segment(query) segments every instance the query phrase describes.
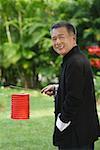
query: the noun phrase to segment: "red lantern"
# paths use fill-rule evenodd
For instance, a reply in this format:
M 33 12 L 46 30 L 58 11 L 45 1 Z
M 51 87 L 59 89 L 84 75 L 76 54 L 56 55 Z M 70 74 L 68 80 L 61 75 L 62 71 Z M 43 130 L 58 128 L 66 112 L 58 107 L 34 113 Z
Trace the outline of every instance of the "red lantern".
M 29 94 L 13 94 L 12 97 L 11 113 L 11 118 L 14 119 L 23 119 L 21 120 L 25 119 L 29 119 Z

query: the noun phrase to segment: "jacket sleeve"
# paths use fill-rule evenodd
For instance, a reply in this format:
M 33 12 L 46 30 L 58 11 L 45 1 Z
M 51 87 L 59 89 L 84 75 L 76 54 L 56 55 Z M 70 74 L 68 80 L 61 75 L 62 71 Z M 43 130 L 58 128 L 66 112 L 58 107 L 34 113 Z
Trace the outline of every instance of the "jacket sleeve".
M 83 73 L 84 69 L 84 64 L 82 63 L 79 62 L 81 61 L 77 61 L 72 63 L 68 66 L 68 67 L 65 72 L 65 82 L 64 80 L 65 86 L 65 95 L 61 111 L 60 119 L 64 122 L 73 121 L 74 118 L 75 120 L 75 115 L 76 117 L 78 110 L 79 112 L 79 108 L 82 103 L 83 92 L 84 86 L 84 71 Z

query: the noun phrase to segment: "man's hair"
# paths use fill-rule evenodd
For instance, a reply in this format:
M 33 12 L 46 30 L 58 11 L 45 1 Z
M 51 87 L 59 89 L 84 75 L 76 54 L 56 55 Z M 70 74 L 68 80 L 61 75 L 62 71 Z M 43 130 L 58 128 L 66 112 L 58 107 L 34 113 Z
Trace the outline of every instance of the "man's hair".
M 61 27 L 65 27 L 67 29 L 68 33 L 72 33 L 71 32 L 75 34 L 76 36 L 77 34 L 76 28 L 70 23 L 65 21 L 61 21 L 63 22 L 59 22 L 55 24 L 52 26 L 50 31 L 53 31 L 51 30 L 56 29 Z

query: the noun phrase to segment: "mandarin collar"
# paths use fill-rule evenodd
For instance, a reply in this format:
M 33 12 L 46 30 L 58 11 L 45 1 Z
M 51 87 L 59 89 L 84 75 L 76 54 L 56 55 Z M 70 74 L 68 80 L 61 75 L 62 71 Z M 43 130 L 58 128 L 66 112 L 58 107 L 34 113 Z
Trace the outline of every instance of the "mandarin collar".
M 63 63 L 74 53 L 80 51 L 79 46 L 77 45 L 71 49 L 63 58 Z

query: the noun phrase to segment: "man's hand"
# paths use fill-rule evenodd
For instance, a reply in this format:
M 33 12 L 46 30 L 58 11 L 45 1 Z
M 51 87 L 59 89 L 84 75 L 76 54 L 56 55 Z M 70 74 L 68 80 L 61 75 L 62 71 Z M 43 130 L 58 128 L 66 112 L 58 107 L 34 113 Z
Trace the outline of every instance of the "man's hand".
M 55 85 L 56 84 L 51 84 L 53 85 L 49 85 L 45 87 L 41 90 L 41 93 L 44 93 L 50 96 L 54 95 Z

